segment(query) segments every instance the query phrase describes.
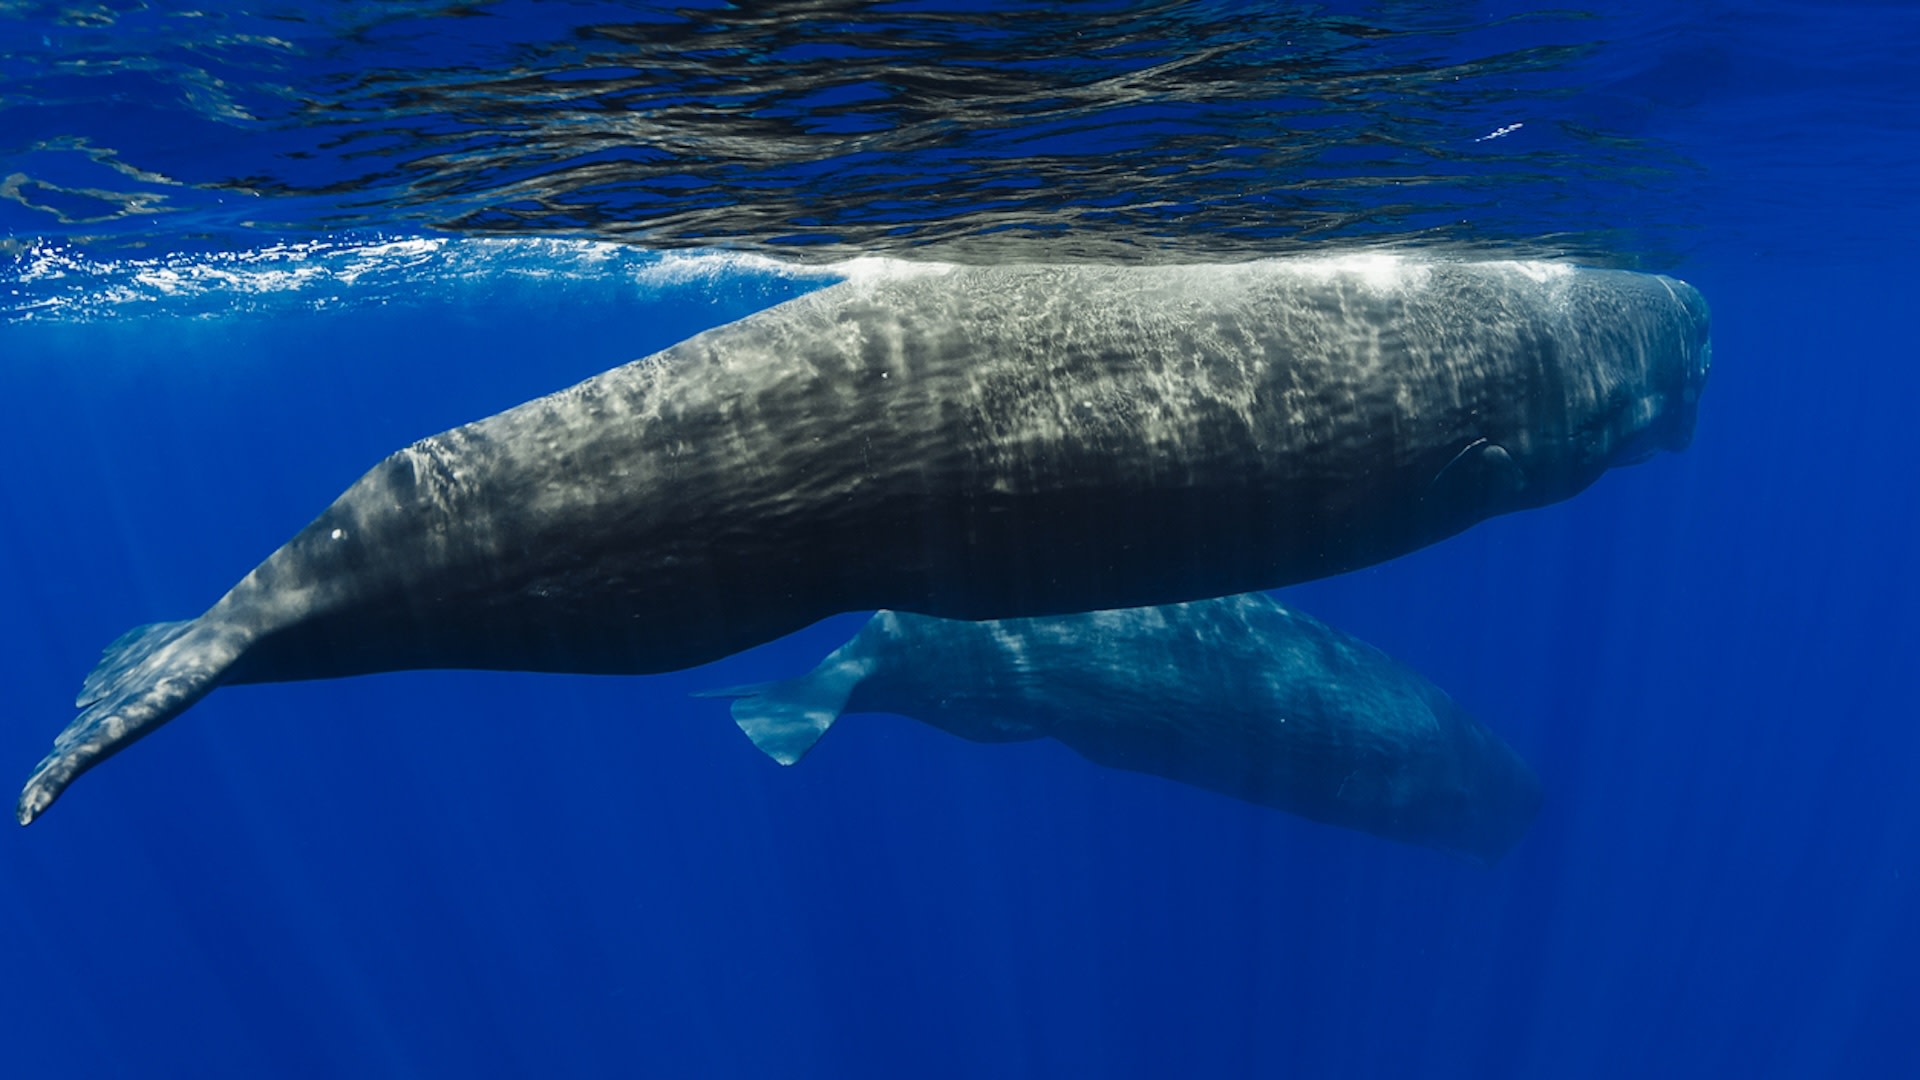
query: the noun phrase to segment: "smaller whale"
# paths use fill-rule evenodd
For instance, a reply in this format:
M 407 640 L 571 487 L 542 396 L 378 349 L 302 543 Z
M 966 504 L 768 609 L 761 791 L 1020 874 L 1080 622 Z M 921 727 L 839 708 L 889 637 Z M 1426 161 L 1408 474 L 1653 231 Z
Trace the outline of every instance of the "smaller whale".
M 883 610 L 803 678 L 707 691 L 700 696 L 729 697 L 735 722 L 759 748 L 783 765 L 798 762 L 842 713 L 893 712 L 978 743 L 1054 738 L 1095 763 L 1171 779 L 1321 822 L 1454 853 L 1490 867 L 1518 842 L 1535 817 L 1541 798 L 1540 781 L 1521 757 L 1432 683 L 1379 650 L 1257 592 L 1207 601 L 1049 617 L 967 622 Z

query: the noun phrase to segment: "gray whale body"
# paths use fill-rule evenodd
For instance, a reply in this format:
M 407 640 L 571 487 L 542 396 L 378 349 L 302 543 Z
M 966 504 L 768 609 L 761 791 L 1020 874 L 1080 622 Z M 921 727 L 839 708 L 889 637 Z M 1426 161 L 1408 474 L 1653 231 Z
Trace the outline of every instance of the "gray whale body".
M 963 622 L 884 610 L 803 678 L 709 692 L 735 698 L 731 714 L 756 745 L 783 765 L 796 763 L 842 713 L 893 713 L 977 742 L 1054 738 L 1093 762 L 1179 781 L 1328 824 L 1449 851 L 1491 866 L 1522 837 L 1542 801 L 1538 777 L 1514 751 L 1426 679 L 1376 649 L 1260 593 L 1207 601 L 1042 618 Z
M 219 684 L 322 678 L 422 667 L 638 674 L 690 667 L 772 639 L 836 612 L 885 608 L 967 619 L 1034 616 L 1185 601 L 1279 586 L 1366 566 L 1434 542 L 1490 516 L 1568 498 L 1614 465 L 1688 443 L 1709 360 L 1707 305 L 1693 288 L 1667 277 L 1524 262 L 1461 263 L 1367 256 L 1170 267 L 934 267 L 854 278 L 705 333 L 551 395 L 415 443 L 380 462 L 196 620 L 139 627 L 112 644 L 82 689 L 75 718 L 24 786 L 16 817 L 28 824 L 78 775 L 180 713 Z

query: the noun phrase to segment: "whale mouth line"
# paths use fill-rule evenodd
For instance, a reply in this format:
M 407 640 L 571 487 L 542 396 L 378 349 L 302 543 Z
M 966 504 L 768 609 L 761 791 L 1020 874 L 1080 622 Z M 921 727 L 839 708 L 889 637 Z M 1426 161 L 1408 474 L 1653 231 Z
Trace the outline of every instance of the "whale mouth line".
M 1484 436 L 1479 436 L 1462 447 L 1435 476 L 1433 480 L 1429 482 L 1429 488 L 1437 484 L 1446 473 L 1465 458 L 1468 454 L 1477 449 L 1490 444 L 1490 440 Z
M 1636 431 L 1614 448 L 1607 461 L 1608 468 L 1624 468 L 1643 464 L 1659 456 L 1662 450 L 1682 450 L 1690 439 L 1690 432 L 1674 430 L 1679 425 L 1653 424 Z

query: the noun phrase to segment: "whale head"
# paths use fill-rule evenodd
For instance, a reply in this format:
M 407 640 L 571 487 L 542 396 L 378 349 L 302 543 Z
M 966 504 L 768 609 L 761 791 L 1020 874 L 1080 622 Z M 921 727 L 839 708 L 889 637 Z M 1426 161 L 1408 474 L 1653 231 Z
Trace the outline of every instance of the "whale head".
M 1710 312 L 1704 298 L 1695 288 L 1674 278 L 1653 278 L 1667 289 L 1680 311 L 1668 333 L 1658 335 L 1644 373 L 1644 407 L 1615 407 L 1609 419 L 1616 426 L 1615 441 L 1607 445 L 1607 468 L 1638 464 L 1663 451 L 1681 452 L 1691 444 L 1696 423 L 1698 403 L 1710 372 L 1712 360 Z
M 1575 455 L 1574 468 L 1594 471 L 1643 462 L 1661 451 L 1682 451 L 1690 445 L 1695 429 L 1698 405 L 1710 371 L 1712 358 L 1710 310 L 1700 292 L 1687 283 L 1663 276 L 1635 276 L 1617 290 L 1615 310 L 1596 313 L 1609 322 L 1588 368 L 1572 370 L 1568 386 L 1569 448 Z
M 1587 487 L 1610 469 L 1645 462 L 1662 451 L 1684 451 L 1693 439 L 1699 402 L 1712 365 L 1710 313 L 1704 297 L 1688 283 L 1663 276 L 1611 271 L 1586 271 L 1570 279 L 1560 302 L 1563 330 L 1543 346 L 1535 384 L 1507 414 L 1507 431 L 1489 431 L 1485 446 L 1470 446 L 1461 454 L 1482 473 L 1503 477 L 1485 464 L 1490 459 L 1510 472 L 1501 488 L 1508 500 L 1498 511 L 1530 508 L 1565 499 Z
M 1543 790 L 1539 777 L 1519 753 L 1436 686 L 1384 657 L 1372 666 L 1339 680 L 1341 712 L 1329 715 L 1330 729 L 1368 734 L 1374 740 L 1371 753 L 1351 755 L 1367 764 L 1339 776 L 1337 789 L 1326 803 L 1295 810 L 1317 819 L 1441 851 L 1484 867 L 1496 865 L 1529 831 L 1542 804 Z
M 1469 720 L 1447 725 L 1448 736 L 1455 745 L 1453 756 L 1458 773 L 1455 788 L 1438 787 L 1428 792 L 1420 834 L 1414 840 L 1484 867 L 1492 867 L 1523 838 L 1535 820 L 1544 798 L 1540 777 L 1520 755 L 1491 732 Z M 1450 701 L 1439 707 L 1460 712 Z

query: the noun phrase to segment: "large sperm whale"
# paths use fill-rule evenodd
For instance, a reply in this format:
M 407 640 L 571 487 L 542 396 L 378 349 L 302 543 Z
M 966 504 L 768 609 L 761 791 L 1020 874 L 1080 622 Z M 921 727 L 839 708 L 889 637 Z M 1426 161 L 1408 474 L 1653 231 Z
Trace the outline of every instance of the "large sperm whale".
M 217 686 L 435 667 L 636 674 L 690 667 L 772 639 L 836 612 L 882 608 L 977 620 L 1170 603 L 1280 586 L 1373 564 L 1437 541 L 1490 516 L 1568 498 L 1615 465 L 1688 444 L 1709 361 L 1707 305 L 1692 287 L 1667 277 L 1530 262 L 1456 262 L 1361 256 L 1164 267 L 1024 266 L 923 268 L 853 278 L 705 333 L 550 395 L 415 443 L 385 458 L 197 619 L 141 627 L 114 641 L 78 696 L 81 710 L 25 784 L 16 817 L 28 824 L 79 774 L 176 716 Z

